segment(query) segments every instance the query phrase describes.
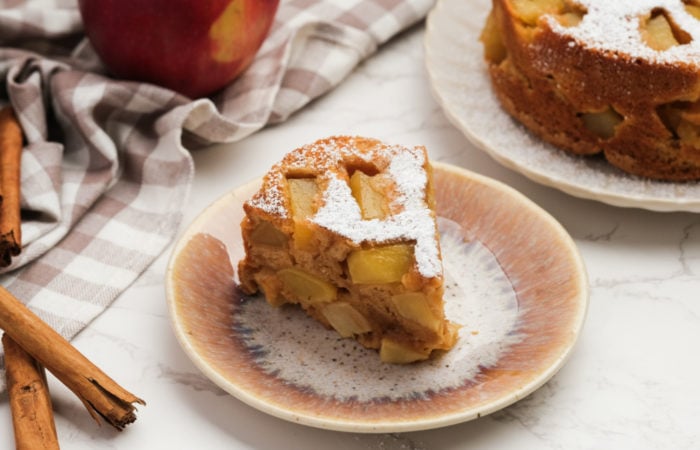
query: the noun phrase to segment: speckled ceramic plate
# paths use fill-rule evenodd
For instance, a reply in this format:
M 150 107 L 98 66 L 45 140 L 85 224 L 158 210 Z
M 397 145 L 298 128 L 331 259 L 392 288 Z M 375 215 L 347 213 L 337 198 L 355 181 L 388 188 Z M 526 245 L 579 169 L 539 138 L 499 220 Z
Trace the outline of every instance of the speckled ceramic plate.
M 430 361 L 401 366 L 380 363 L 377 352 L 368 350 L 324 328 L 294 307 L 273 308 L 261 297 L 245 297 L 237 288 L 236 266 L 243 254 L 239 225 L 243 216 L 242 205 L 260 185 L 258 181 L 240 187 L 209 206 L 187 230 L 174 248 L 167 272 L 167 295 L 174 332 L 185 351 L 202 372 L 231 395 L 269 414 L 298 423 L 328 429 L 359 432 L 395 432 L 433 428 L 470 420 L 503 408 L 534 391 L 556 373 L 568 357 L 584 321 L 588 297 L 585 269 L 573 241 L 553 218 L 522 195 L 503 184 L 448 165 L 434 164 L 436 196 L 446 281 L 446 313 L 451 320 L 462 325 L 458 342 L 452 350 Z
M 557 188 L 572 195 L 600 201 L 617 206 L 636 207 L 659 211 L 683 211 L 700 212 L 700 183 L 672 183 L 651 181 L 628 175 L 609 165 L 601 158 L 583 158 L 570 155 L 540 140 L 510 118 L 501 108 L 492 91 L 483 57 L 479 35 L 491 6 L 490 0 L 440 0 L 428 17 L 425 41 L 427 70 L 435 96 L 449 118 L 469 139 L 503 165 L 519 172 L 539 183 Z

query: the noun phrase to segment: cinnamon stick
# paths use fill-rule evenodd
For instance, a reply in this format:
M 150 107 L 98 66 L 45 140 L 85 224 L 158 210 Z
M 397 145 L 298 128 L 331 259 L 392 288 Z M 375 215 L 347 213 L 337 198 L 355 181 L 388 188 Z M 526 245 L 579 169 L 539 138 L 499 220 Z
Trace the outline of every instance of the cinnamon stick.
M 119 430 L 136 420 L 135 403 L 145 405 L 145 402 L 120 386 L 92 363 L 65 339 L 26 307 L 7 290 L 0 286 L 0 328 L 78 396 L 94 419 L 100 424 L 100 417 Z
M 5 333 L 2 337 L 2 344 L 4 348 L 6 376 L 16 446 L 16 450 L 30 450 L 41 449 L 48 450 L 59 449 L 58 441 L 53 414 L 52 405 L 46 380 L 46 374 L 43 367 Z
M 18 255 L 21 249 L 20 185 L 20 176 L 21 154 L 23 145 L 22 131 L 18 121 L 11 107 L 6 107 L 0 110 L 0 267 L 6 267 L 10 265 L 12 256 Z

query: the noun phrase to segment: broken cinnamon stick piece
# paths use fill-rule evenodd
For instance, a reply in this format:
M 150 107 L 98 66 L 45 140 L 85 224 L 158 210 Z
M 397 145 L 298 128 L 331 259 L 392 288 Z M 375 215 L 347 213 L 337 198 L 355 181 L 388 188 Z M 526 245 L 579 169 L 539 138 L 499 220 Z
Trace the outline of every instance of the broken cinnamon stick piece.
M 33 450 L 38 449 L 51 450 L 59 448 L 52 407 L 44 368 L 5 333 L 2 337 L 2 344 L 4 348 L 6 376 L 16 446 L 16 450 Z
M 99 416 L 119 430 L 136 420 L 135 403 L 145 405 L 145 402 L 120 386 L 92 363 L 63 337 L 49 326 L 4 288 L 0 286 L 0 327 L 18 344 L 78 396 L 94 419 L 99 423 Z
M 11 107 L 5 107 L 0 110 L 0 267 L 6 267 L 10 265 L 12 256 L 18 255 L 21 249 L 20 185 L 20 177 L 21 155 L 23 144 L 22 131 L 18 121 Z

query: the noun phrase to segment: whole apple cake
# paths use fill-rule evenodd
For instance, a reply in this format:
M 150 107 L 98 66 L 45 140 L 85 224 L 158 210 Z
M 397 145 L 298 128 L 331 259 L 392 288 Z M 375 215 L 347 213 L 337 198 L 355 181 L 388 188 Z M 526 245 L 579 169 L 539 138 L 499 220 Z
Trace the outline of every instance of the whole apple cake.
M 365 347 L 379 350 L 381 360 L 390 363 L 407 363 L 429 358 L 433 350 L 447 350 L 453 346 L 457 337 L 457 327 L 446 319 L 443 308 L 443 271 L 434 208 L 431 171 L 425 148 L 390 145 L 369 138 L 338 136 L 321 140 L 290 152 L 264 176 L 261 188 L 244 206 L 246 216 L 241 225 L 246 256 L 238 265 L 241 288 L 249 295 L 261 291 L 271 305 L 298 304 L 311 316 L 343 337 L 353 337 Z
M 679 181 L 700 179 L 700 0 L 493 0 L 493 6 L 481 36 L 493 88 L 505 110 L 543 140 L 577 155 L 603 154 L 609 163 L 629 173 L 654 179 Z

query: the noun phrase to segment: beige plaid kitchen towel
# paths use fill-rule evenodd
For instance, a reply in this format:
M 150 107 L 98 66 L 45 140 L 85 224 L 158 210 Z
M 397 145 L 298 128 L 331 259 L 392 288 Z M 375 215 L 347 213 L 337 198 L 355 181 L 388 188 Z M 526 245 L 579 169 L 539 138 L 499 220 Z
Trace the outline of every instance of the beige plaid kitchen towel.
M 198 146 L 239 140 L 272 123 L 281 122 L 310 101 L 335 87 L 356 65 L 394 35 L 425 17 L 434 0 L 282 0 L 273 28 L 251 67 L 237 80 L 212 98 L 190 99 L 156 86 L 108 78 L 83 35 L 76 0 L 0 0 L 0 104 L 12 103 L 17 113 L 27 140 L 22 159 L 22 218 L 23 252 L 0 277 L 0 282 L 69 340 L 111 303 L 165 248 L 176 233 L 194 170 L 189 151 Z

